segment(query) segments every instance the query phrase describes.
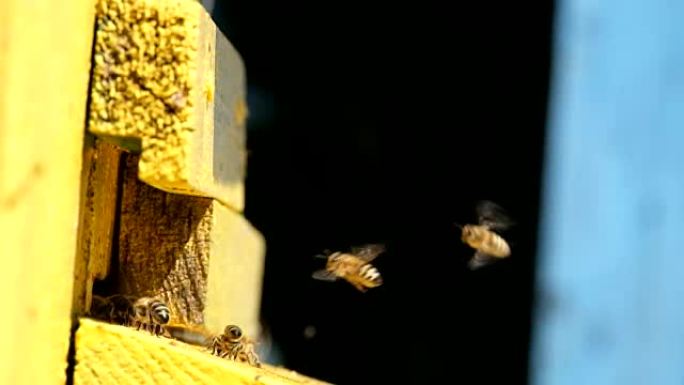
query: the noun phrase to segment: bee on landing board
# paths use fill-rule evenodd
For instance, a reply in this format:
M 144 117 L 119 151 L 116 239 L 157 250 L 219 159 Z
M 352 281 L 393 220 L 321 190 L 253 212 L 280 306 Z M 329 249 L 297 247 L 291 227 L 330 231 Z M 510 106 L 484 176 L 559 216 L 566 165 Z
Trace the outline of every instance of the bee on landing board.
M 152 333 L 158 336 L 164 332 L 164 326 L 169 322 L 170 316 L 170 310 L 166 304 L 157 299 L 149 297 L 140 297 L 132 305 L 132 311 L 129 318 L 130 322 L 128 325 L 135 326 L 138 331 L 141 327 L 145 330 L 149 330 Z
M 489 201 L 480 201 L 476 207 L 476 211 L 478 218 L 478 225 L 468 224 L 463 226 L 457 225 L 461 230 L 461 240 L 472 248 L 476 250 L 468 265 L 471 270 L 475 270 L 490 264 L 497 260 L 509 257 L 511 253 L 510 247 L 507 241 L 495 231 L 502 231 L 507 229 L 514 224 L 509 217 L 499 205 Z
M 172 338 L 210 350 L 211 354 L 222 358 L 249 364 L 252 366 L 261 367 L 261 361 L 255 347 L 255 342 L 245 336 L 241 328 L 235 325 L 230 325 L 226 326 L 222 334 L 216 335 L 209 332 L 206 328 L 202 327 L 183 325 L 168 325 L 167 330 Z
M 361 292 L 366 292 L 368 289 L 380 286 L 383 282 L 382 278 L 379 272 L 370 262 L 386 250 L 383 244 L 370 244 L 359 247 L 352 248 L 350 253 L 336 252 L 326 255 L 316 255 L 320 258 L 327 258 L 326 268 L 312 272 L 313 279 L 328 281 L 335 281 L 340 278 L 344 279 Z
M 145 330 L 149 330 L 152 334 L 159 335 L 163 333 L 163 326 L 169 322 L 170 316 L 170 310 L 162 301 L 149 297 L 143 297 L 137 298 L 133 296 L 117 294 L 108 297 L 104 297 L 93 295 L 89 316 L 113 323 L 128 326 L 136 326 L 139 331 L 141 327 Z
M 239 327 L 235 325 L 227 325 L 222 334 L 213 338 L 212 343 L 212 354 L 224 358 L 240 362 L 246 363 L 253 366 L 261 367 L 261 363 L 254 347 L 254 342 L 247 338 Z

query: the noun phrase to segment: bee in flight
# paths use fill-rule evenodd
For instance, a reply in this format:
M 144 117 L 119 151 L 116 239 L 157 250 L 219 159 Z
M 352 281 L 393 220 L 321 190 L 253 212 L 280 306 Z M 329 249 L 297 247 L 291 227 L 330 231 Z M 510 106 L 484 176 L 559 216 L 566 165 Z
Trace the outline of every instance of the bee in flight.
M 468 224 L 463 226 L 457 225 L 461 230 L 461 240 L 477 251 L 467 264 L 471 270 L 477 269 L 490 264 L 497 260 L 509 257 L 511 253 L 510 247 L 507 241 L 495 231 L 502 231 L 507 229 L 514 224 L 509 217 L 500 206 L 490 201 L 480 201 L 476 207 L 476 213 L 478 217 L 478 225 Z
M 145 329 L 158 336 L 164 332 L 163 326 L 169 322 L 170 316 L 170 310 L 165 303 L 157 299 L 149 297 L 143 297 L 137 298 L 133 296 L 117 294 L 105 298 L 94 294 L 89 314 L 93 317 L 110 322 L 126 326 L 136 326 L 136 330 Z
M 224 358 L 240 362 L 246 363 L 253 366 L 261 367 L 261 362 L 255 350 L 253 342 L 244 335 L 241 329 L 235 325 L 227 325 L 223 333 L 213 338 L 212 343 L 212 354 Z
M 383 282 L 382 278 L 379 272 L 370 262 L 386 250 L 383 244 L 368 244 L 367 245 L 352 248 L 350 253 L 336 252 L 327 255 L 321 254 L 315 256 L 319 258 L 327 258 L 326 268 L 314 271 L 312 275 L 313 279 L 328 281 L 335 281 L 340 278 L 344 279 L 360 291 L 365 292 L 370 288 L 380 286 Z

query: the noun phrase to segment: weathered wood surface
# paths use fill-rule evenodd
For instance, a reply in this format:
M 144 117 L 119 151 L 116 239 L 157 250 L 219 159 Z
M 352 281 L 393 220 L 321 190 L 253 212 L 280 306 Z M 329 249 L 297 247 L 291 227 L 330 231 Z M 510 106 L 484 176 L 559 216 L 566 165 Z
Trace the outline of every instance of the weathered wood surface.
M 74 385 L 100 385 L 107 384 L 128 385 L 161 384 L 165 385 L 186 384 L 203 384 L 306 385 L 324 385 L 325 383 L 289 370 L 264 364 L 262 368 L 253 367 L 246 364 L 219 358 L 200 348 L 167 338 L 157 337 L 125 327 L 98 322 L 88 319 L 82 319 L 76 335 L 76 363 L 74 379 Z
M 71 321 L 70 317 L 79 207 L 79 187 L 95 7 L 93 0 L 77 0 L 66 2 L 46 1 L 0 0 L 0 226 L 3 262 L 0 274 L 3 314 L 0 318 L 0 384 L 64 384 L 65 380 Z
M 87 138 L 83 151 L 83 164 L 81 180 L 80 216 L 78 228 L 78 246 L 74 274 L 74 282 L 73 311 L 75 315 L 83 315 L 88 311 L 92 296 L 92 289 L 95 279 L 103 280 L 107 276 L 112 256 L 112 248 L 115 236 L 115 220 L 118 213 L 117 202 L 119 179 L 119 166 L 121 158 L 121 150 L 115 145 L 87 134 Z
M 226 323 L 237 323 L 249 333 L 257 333 L 265 243 L 261 234 L 241 216 L 212 199 L 167 193 L 139 181 L 137 177 L 138 155 L 126 155 L 121 204 L 119 240 L 116 271 L 119 293 L 157 296 L 167 301 L 174 315 L 174 322 L 187 323 L 191 325 L 205 325 L 214 332 L 222 330 Z
M 245 124 L 247 116 L 245 72 L 241 57 L 217 28 L 200 3 L 187 0 L 99 0 L 89 124 L 90 132 L 109 139 L 135 152 L 141 152 L 138 175 L 141 180 L 165 191 L 215 198 L 237 211 L 244 209 L 244 182 L 246 162 L 246 139 Z

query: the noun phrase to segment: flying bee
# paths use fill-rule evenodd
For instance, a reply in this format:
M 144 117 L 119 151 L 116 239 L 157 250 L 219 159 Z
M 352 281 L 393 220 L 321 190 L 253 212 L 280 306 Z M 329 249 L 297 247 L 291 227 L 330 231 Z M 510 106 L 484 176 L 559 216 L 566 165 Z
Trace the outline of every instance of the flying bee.
M 327 255 L 320 254 L 315 257 L 327 258 L 326 268 L 314 271 L 312 275 L 313 279 L 328 281 L 335 281 L 340 278 L 344 279 L 361 292 L 366 292 L 368 289 L 380 286 L 383 282 L 381 275 L 379 272 L 370 262 L 386 250 L 383 244 L 369 244 L 352 248 L 350 253 L 337 252 Z
M 239 327 L 235 325 L 227 325 L 223 333 L 213 338 L 211 347 L 213 356 L 214 355 L 236 361 L 246 363 L 253 366 L 261 367 L 261 363 L 255 349 L 253 341 L 247 338 Z
M 476 211 L 478 218 L 478 225 L 468 224 L 463 226 L 457 225 L 461 230 L 461 240 L 477 251 L 467 264 L 472 271 L 492 263 L 497 260 L 509 257 L 511 253 L 510 247 L 507 241 L 495 231 L 502 231 L 508 229 L 513 223 L 501 207 L 494 203 L 489 201 L 480 201 L 476 207 Z
M 129 318 L 129 325 L 136 326 L 136 330 L 140 330 L 141 326 L 144 330 L 148 330 L 157 336 L 163 333 L 165 325 L 169 322 L 170 316 L 170 310 L 165 303 L 157 299 L 149 297 L 140 297 L 132 305 L 131 312 Z

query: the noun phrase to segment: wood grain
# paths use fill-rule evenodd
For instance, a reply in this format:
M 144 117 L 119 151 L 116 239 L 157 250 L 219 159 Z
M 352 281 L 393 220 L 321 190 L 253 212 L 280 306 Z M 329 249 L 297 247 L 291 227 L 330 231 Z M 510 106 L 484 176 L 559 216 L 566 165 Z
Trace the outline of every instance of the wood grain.
M 91 301 L 93 284 L 96 278 L 101 280 L 107 277 L 112 256 L 112 248 L 115 235 L 114 228 L 117 213 L 117 197 L 119 181 L 119 165 L 121 158 L 121 151 L 118 146 L 87 134 L 87 138 L 83 152 L 83 164 L 81 180 L 80 218 L 78 229 L 78 246 L 74 274 L 74 286 L 73 309 L 74 315 L 83 315 L 88 311 Z
M 212 199 L 167 193 L 139 181 L 137 177 L 138 155 L 128 154 L 124 163 L 122 201 L 121 205 L 117 276 L 118 292 L 127 294 L 156 296 L 165 300 L 172 310 L 174 321 L 194 325 L 205 325 L 214 331 L 222 330 L 226 323 L 235 322 L 252 334 L 257 331 L 265 249 L 263 237 L 241 216 Z M 210 314 L 211 321 L 207 324 L 205 314 Z

